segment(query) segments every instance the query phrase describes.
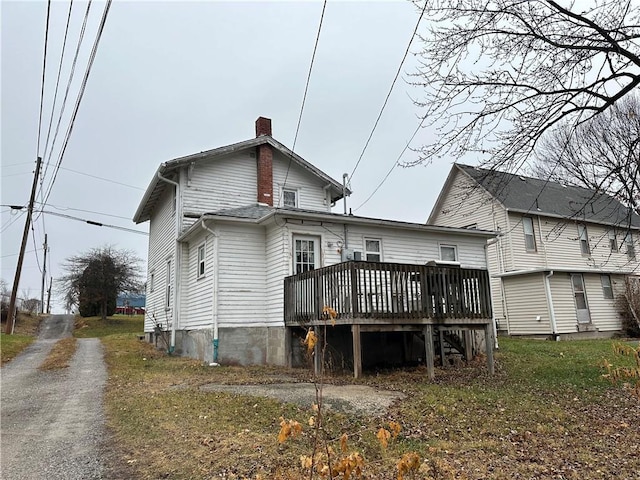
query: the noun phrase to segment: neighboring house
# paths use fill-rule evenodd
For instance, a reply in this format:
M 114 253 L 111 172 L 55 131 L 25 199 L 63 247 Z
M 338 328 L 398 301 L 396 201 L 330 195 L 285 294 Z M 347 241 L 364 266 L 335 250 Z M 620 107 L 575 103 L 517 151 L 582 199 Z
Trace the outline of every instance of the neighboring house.
M 147 340 L 157 341 L 159 335 L 170 337 L 170 350 L 211 362 L 230 364 L 291 364 L 291 336 L 293 327 L 285 325 L 284 278 L 353 259 L 368 262 L 394 262 L 425 266 L 427 262 L 444 260 L 461 268 L 486 269 L 485 245 L 492 232 L 457 229 L 331 213 L 332 206 L 350 192 L 338 182 L 271 137 L 271 120 L 261 117 L 256 122 L 256 138 L 162 163 L 153 178 L 135 214 L 135 223 L 150 221 L 145 327 Z M 369 290 L 369 308 L 378 308 L 384 302 L 379 293 Z M 484 311 L 491 313 L 488 299 Z M 366 285 L 369 289 L 375 281 L 368 280 Z
M 588 189 L 464 165 L 454 164 L 426 223 L 458 227 L 494 230 L 501 233 L 497 240 L 490 240 L 487 249 L 495 317 L 500 329 L 512 335 L 561 335 L 578 333 L 582 336 L 601 334 L 608 335 L 621 329 L 621 318 L 616 307 L 616 299 L 624 284 L 624 276 L 640 274 L 640 217 L 611 197 Z
M 117 297 L 116 306 L 116 314 L 135 315 L 140 315 L 145 313 L 145 294 L 124 294 Z

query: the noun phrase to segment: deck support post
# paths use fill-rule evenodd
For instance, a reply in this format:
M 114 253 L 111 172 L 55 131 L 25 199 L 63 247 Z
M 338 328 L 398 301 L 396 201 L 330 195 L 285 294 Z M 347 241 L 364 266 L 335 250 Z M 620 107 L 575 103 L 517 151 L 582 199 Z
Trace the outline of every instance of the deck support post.
M 359 378 L 362 374 L 362 361 L 361 338 L 361 330 L 359 324 L 353 324 L 351 328 L 352 332 L 353 344 L 353 356 L 354 378 Z
M 425 351 L 427 372 L 429 380 L 434 380 L 435 376 L 434 361 L 434 354 L 433 331 L 433 325 L 427 325 L 423 330 L 425 345 Z
M 439 344 L 439 352 L 441 361 L 441 365 L 443 368 L 446 366 L 445 357 L 444 336 L 444 332 L 442 328 L 438 328 Z
M 494 364 L 494 359 L 493 354 L 494 348 L 493 329 L 491 324 L 486 324 L 484 328 L 485 336 L 485 341 L 487 361 L 488 370 L 490 375 L 494 375 L 495 371 Z
M 470 330 L 465 330 L 464 333 L 464 340 L 465 360 L 467 361 L 471 361 L 473 357 L 472 340 L 473 336 L 472 338 L 473 332 Z

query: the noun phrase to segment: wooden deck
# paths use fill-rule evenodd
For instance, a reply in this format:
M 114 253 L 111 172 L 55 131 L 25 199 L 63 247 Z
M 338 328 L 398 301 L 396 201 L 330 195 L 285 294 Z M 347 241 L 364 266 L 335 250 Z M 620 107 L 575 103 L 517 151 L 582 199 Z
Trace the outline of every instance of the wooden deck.
M 425 357 L 430 378 L 434 377 L 434 333 L 441 335 L 448 330 L 467 332 L 480 329 L 485 332 L 487 357 L 491 373 L 493 373 L 493 332 L 491 302 L 488 271 L 481 269 L 467 269 L 451 266 L 434 266 L 358 261 L 350 261 L 286 277 L 284 282 L 285 312 L 285 326 L 290 327 L 315 327 L 327 324 L 328 320 L 337 325 L 350 325 L 353 338 L 353 354 L 354 374 L 357 378 L 362 373 L 360 335 L 364 332 L 387 332 L 398 331 L 423 333 L 425 341 Z

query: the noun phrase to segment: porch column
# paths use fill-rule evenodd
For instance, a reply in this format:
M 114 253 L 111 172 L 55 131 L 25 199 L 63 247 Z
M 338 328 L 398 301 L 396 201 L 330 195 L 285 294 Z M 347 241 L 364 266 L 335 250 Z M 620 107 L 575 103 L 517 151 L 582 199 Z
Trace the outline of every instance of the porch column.
M 435 376 L 434 363 L 434 355 L 433 332 L 433 325 L 427 325 L 423 330 L 424 337 L 425 343 L 425 348 L 426 364 L 428 376 L 429 380 L 434 380 Z
M 361 329 L 359 324 L 353 324 L 351 328 L 352 332 L 353 346 L 353 358 L 354 374 L 354 378 L 359 378 L 362 374 L 362 362 L 361 339 Z
M 494 375 L 495 371 L 494 366 L 494 361 L 493 352 L 494 348 L 493 329 L 490 324 L 486 324 L 484 328 L 485 336 L 485 341 L 487 361 L 488 370 L 490 375 Z

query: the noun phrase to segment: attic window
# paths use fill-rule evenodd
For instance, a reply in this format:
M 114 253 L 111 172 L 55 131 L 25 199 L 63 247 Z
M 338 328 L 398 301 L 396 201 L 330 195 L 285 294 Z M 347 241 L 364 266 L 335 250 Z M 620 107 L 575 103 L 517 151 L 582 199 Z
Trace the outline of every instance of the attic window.
M 634 261 L 635 261 L 636 257 L 634 242 L 632 233 L 628 232 L 626 235 L 625 240 L 627 256 L 629 260 Z
M 285 207 L 289 207 L 298 208 L 298 197 L 297 193 L 298 193 L 296 189 L 292 189 L 286 188 L 288 189 L 283 189 L 283 204 Z
M 523 217 L 523 223 L 525 242 L 526 250 L 530 252 L 536 252 L 537 250 L 536 246 L 534 228 L 533 223 L 533 219 L 530 217 Z
M 616 253 L 619 251 L 617 241 L 616 229 L 610 229 L 608 232 L 610 250 L 612 253 Z

